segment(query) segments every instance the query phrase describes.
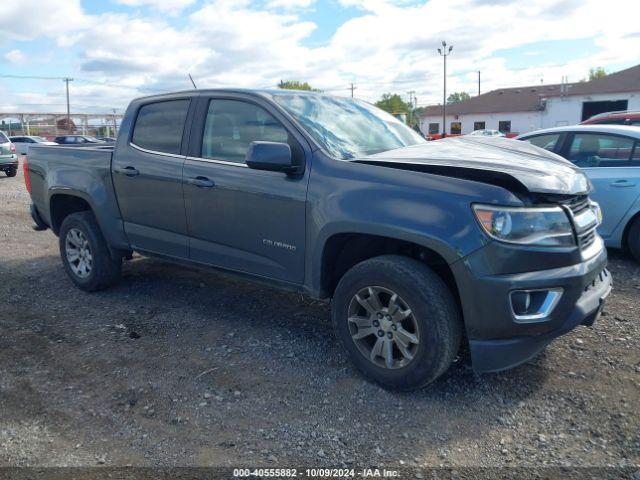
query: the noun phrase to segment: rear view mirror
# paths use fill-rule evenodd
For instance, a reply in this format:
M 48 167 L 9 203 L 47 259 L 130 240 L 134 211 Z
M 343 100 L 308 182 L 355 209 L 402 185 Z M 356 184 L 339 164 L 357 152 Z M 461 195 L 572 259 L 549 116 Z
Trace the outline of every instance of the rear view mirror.
M 289 145 L 285 143 L 270 142 L 262 141 L 253 141 L 250 145 L 246 155 L 246 163 L 249 168 L 258 170 L 275 171 L 287 173 L 293 173 L 298 170 L 293 164 L 291 150 Z

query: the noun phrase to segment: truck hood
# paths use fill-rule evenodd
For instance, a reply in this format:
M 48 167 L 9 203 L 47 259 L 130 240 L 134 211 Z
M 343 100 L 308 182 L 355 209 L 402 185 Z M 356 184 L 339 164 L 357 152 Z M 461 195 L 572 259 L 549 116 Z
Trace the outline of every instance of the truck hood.
M 475 138 L 466 136 L 448 138 L 388 151 L 356 159 L 356 162 L 444 175 L 497 184 L 511 188 L 518 188 L 537 193 L 574 195 L 588 193 L 591 189 L 591 184 L 585 175 L 571 163 L 557 155 L 523 141 L 495 137 Z

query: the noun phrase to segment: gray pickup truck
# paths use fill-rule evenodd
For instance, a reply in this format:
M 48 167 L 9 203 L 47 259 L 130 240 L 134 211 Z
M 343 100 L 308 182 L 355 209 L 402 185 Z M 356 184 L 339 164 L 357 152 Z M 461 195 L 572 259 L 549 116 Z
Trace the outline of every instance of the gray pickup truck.
M 123 261 L 135 252 L 189 264 L 220 268 L 331 301 L 335 333 L 357 368 L 369 378 L 390 389 L 413 389 L 430 383 L 446 371 L 464 343 L 468 345 L 474 369 L 481 372 L 504 370 L 527 361 L 555 338 L 579 326 L 594 323 L 611 288 L 611 277 L 606 269 L 607 255 L 598 233 L 599 207 L 589 200 L 590 182 L 578 169 L 556 155 L 522 142 L 498 138 L 461 137 L 429 142 L 391 116 L 362 101 L 313 93 L 286 91 L 205 90 L 184 92 L 138 99 L 129 106 L 114 148 L 35 147 L 29 156 L 25 179 L 32 197 L 31 213 L 38 229 L 51 228 L 58 237 L 62 261 L 71 280 L 81 289 L 94 292 L 117 282 Z

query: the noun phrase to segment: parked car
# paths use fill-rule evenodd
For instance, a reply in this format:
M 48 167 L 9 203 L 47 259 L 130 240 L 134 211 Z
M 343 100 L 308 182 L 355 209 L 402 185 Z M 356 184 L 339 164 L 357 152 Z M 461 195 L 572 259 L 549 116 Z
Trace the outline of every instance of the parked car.
M 580 169 L 537 147 L 500 138 L 458 137 L 430 143 L 388 114 L 367 103 L 355 99 L 292 91 L 199 90 L 137 99 L 128 107 L 115 149 L 48 147 L 35 149 L 27 164 L 25 179 L 32 198 L 31 214 L 38 227 L 50 227 L 58 237 L 62 261 L 69 278 L 80 288 L 91 292 L 113 285 L 120 276 L 122 259 L 130 258 L 133 251 L 182 263 L 223 269 L 332 302 L 332 318 L 336 334 L 358 370 L 388 389 L 412 389 L 428 384 L 445 372 L 455 357 L 463 340 L 468 343 L 476 371 L 499 371 L 525 362 L 561 334 L 595 321 L 610 290 L 611 277 L 606 268 L 607 254 L 597 230 L 598 208 L 588 199 L 590 184 Z
M 595 191 L 591 195 L 601 206 L 604 219 L 599 230 L 607 246 L 628 249 L 639 262 L 640 260 L 640 128 L 631 126 L 611 125 L 586 125 L 553 128 L 534 132 L 519 136 L 518 140 L 523 140 L 557 154 L 583 169 L 595 187 Z
M 89 146 L 86 144 L 102 144 L 107 143 L 91 136 L 79 135 L 66 135 L 62 136 L 59 136 L 54 139 L 57 144 L 69 146 Z
M 452 134 L 450 133 L 445 135 L 445 137 L 440 133 L 436 133 L 438 134 L 429 134 L 426 139 L 430 141 L 435 140 L 439 140 L 444 138 L 457 137 L 463 135 L 458 133 Z
M 581 125 L 595 124 L 612 125 L 618 124 L 619 125 L 631 125 L 640 126 L 640 111 L 617 111 L 613 112 L 609 112 L 596 115 L 582 122 Z
M 16 148 L 6 135 L 0 131 L 0 171 L 3 171 L 9 177 L 16 177 L 18 166 L 18 160 L 16 152 Z
M 57 143 L 48 141 L 44 138 L 39 136 L 13 136 L 9 138 L 15 146 L 18 154 L 23 155 L 28 155 L 29 147 L 36 144 L 39 145 L 57 145 Z
M 480 129 L 482 130 L 475 130 L 469 135 L 478 136 L 488 136 L 501 137 L 505 137 L 506 135 L 498 130 L 484 129 Z

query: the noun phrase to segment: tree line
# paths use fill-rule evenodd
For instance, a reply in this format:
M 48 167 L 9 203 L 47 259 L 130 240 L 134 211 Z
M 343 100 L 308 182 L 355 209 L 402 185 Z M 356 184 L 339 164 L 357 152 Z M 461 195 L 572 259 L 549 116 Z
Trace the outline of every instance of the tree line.
M 417 123 L 419 115 L 423 112 L 425 107 L 419 107 L 415 108 L 411 103 L 404 100 L 401 95 L 394 93 L 386 93 L 374 104 L 379 108 L 397 117 L 403 115 L 409 125 L 413 125 Z M 281 80 L 277 87 L 281 89 L 299 90 L 321 92 L 322 90 L 313 87 L 307 82 L 302 82 L 295 80 Z M 466 92 L 454 92 L 449 94 L 446 101 L 448 105 L 460 103 L 468 100 L 472 97 Z M 589 70 L 588 78 L 580 80 L 582 82 L 595 80 L 603 77 L 607 75 L 606 71 L 601 67 L 596 67 Z

